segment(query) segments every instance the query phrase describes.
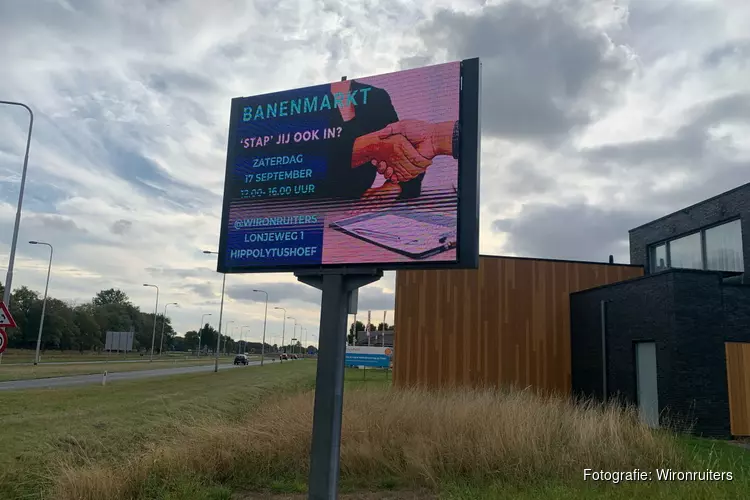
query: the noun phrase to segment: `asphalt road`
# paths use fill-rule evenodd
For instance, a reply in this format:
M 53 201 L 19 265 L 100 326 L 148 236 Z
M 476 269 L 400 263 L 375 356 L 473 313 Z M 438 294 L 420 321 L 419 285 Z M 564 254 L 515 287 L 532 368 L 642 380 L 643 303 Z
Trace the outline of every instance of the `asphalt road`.
M 80 375 L 27 380 L 23 380 L 0 382 L 0 391 L 5 390 L 17 390 L 62 387 L 66 386 L 102 383 L 102 374 L 101 374 Z M 153 377 L 202 372 L 211 372 L 214 368 L 214 364 L 207 366 L 197 366 L 170 368 L 114 373 L 108 373 L 107 378 L 107 383 L 114 381 L 125 380 L 130 380 Z M 223 364 L 219 364 L 219 370 L 241 367 L 243 365 Z M 260 361 L 251 361 L 248 366 L 260 365 Z
M 110 360 L 80 361 L 56 361 L 48 362 L 44 361 L 40 362 L 40 365 L 83 365 L 92 364 L 121 363 L 147 363 L 150 361 L 147 356 L 143 359 L 121 359 L 114 358 Z M 178 363 L 184 361 L 198 361 L 199 359 L 193 356 L 190 356 L 186 358 L 179 357 L 181 358 L 170 357 L 162 358 L 154 357 L 153 362 L 177 361 Z M 18 363 L 7 363 L 1 366 L 16 366 L 33 365 L 32 361 L 28 362 Z M 199 360 L 204 360 L 206 359 L 213 360 L 213 357 L 209 356 L 209 358 L 203 357 Z M 228 359 L 225 355 L 224 359 Z

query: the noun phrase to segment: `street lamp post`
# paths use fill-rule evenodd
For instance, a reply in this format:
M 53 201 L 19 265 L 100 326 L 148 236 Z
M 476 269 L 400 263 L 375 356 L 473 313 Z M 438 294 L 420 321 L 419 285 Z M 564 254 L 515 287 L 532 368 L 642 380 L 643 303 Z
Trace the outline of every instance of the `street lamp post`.
M 153 360 L 153 354 L 155 339 L 155 334 L 158 308 L 159 288 L 157 285 L 147 284 L 143 284 L 144 287 L 152 287 L 156 288 L 156 300 L 155 305 L 153 325 L 152 332 L 152 338 L 150 358 L 149 361 L 152 362 Z
M 303 355 L 304 358 L 306 354 L 308 349 L 307 340 L 307 328 L 303 328 L 304 332 L 305 332 L 304 336 Z
M 243 339 L 244 337 L 243 331 L 247 328 L 251 328 L 250 327 L 249 325 L 242 325 L 244 326 L 240 326 L 240 339 Z M 240 353 L 244 354 L 246 350 L 246 346 L 247 341 L 244 341 L 244 345 L 245 347 L 240 350 L 241 351 Z
M 254 289 L 253 292 L 260 293 L 264 293 L 266 298 L 265 302 L 264 319 L 264 323 L 262 340 L 261 353 L 261 366 L 263 366 L 264 362 L 265 349 L 266 337 L 267 312 L 268 304 L 268 293 L 262 290 Z
M 223 308 L 224 302 L 225 291 L 226 277 L 226 273 L 221 273 L 223 274 L 222 285 L 222 289 L 220 307 L 219 327 L 218 329 L 217 342 L 215 352 L 215 363 L 214 372 L 218 372 L 218 366 L 220 341 L 222 329 Z M 202 253 L 207 254 L 219 255 L 218 252 L 204 250 Z
M 297 319 L 292 317 L 289 317 L 290 320 L 291 318 L 294 322 L 293 331 L 293 337 L 292 342 L 298 339 L 296 339 L 296 333 L 297 323 Z M 296 350 L 294 344 L 292 343 L 291 347 L 292 349 L 292 354 L 294 354 Z
M 197 333 L 198 333 L 199 338 L 198 339 L 198 344 L 197 355 L 199 358 L 200 354 L 201 336 L 201 334 L 202 330 L 204 326 L 204 319 L 206 316 L 210 316 L 213 314 L 211 313 L 204 313 L 202 316 L 200 326 Z
M 219 355 L 220 343 L 222 328 L 223 311 L 224 299 L 225 286 L 226 282 L 226 273 L 223 273 L 222 284 L 222 288 L 220 308 L 219 326 L 217 335 L 217 339 L 215 351 L 215 363 L 214 372 L 218 373 Z
M 166 315 L 168 306 L 173 305 L 179 307 L 178 303 L 169 303 L 165 305 L 162 326 L 162 330 L 160 340 L 160 350 L 159 357 L 163 356 L 162 355 L 163 345 L 163 339 L 165 330 L 166 322 Z
M 284 312 L 284 316 L 282 330 L 282 342 L 281 344 L 282 352 L 284 352 L 284 341 L 285 329 L 286 315 L 287 312 L 285 308 L 281 307 L 274 307 L 274 309 L 279 310 L 283 310 Z M 280 363 L 283 363 L 283 359 L 280 358 Z
M 44 245 L 50 248 L 49 262 L 43 301 L 43 306 L 40 321 L 34 361 L 34 365 L 39 364 L 40 348 L 46 309 L 46 303 L 50 278 L 53 253 L 53 246 L 49 243 L 38 241 L 29 241 L 30 244 L 35 245 Z
M 227 333 L 228 334 L 224 337 L 229 336 L 229 335 L 232 331 L 229 326 L 236 322 L 233 320 L 229 320 L 231 321 L 226 322 L 225 326 L 225 330 Z
M 30 116 L 26 147 L 21 177 L 14 229 L 9 257 L 9 262 L 6 277 L 3 297 L 3 301 L 9 308 L 11 295 L 13 271 L 22 209 L 23 198 L 27 173 L 30 144 L 32 133 L 34 117 L 33 112 L 30 107 L 25 104 L 18 102 L 0 100 L 0 104 L 24 107 L 28 112 Z

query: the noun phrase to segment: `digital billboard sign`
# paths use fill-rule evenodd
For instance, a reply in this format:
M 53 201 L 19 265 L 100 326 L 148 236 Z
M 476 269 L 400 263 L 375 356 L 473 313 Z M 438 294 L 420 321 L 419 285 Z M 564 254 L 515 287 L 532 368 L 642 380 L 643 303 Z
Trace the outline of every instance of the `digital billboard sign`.
M 218 268 L 223 273 L 279 271 L 362 266 L 392 269 L 415 267 L 477 267 L 478 254 L 479 60 L 472 59 L 427 67 L 232 100 Z

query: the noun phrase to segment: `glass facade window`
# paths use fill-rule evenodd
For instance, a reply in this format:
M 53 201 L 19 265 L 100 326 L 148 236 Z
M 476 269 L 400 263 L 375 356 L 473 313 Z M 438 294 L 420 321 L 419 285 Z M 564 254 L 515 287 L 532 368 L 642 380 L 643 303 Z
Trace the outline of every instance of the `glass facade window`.
M 701 239 L 701 233 L 696 233 L 673 240 L 669 242 L 669 247 L 670 267 L 674 268 L 703 269 L 703 265 Z
M 651 253 L 651 263 L 650 267 L 652 272 L 656 272 L 664 270 L 668 268 L 667 253 L 666 244 L 662 244 L 652 248 Z
M 725 271 L 744 272 L 741 226 L 740 219 L 705 230 L 705 237 L 706 259 L 706 269 L 712 270 Z
M 744 272 L 744 265 L 741 224 L 740 219 L 729 222 L 653 246 L 649 250 L 649 264 L 650 272 L 656 272 L 669 268 L 701 269 L 715 271 L 738 272 Z

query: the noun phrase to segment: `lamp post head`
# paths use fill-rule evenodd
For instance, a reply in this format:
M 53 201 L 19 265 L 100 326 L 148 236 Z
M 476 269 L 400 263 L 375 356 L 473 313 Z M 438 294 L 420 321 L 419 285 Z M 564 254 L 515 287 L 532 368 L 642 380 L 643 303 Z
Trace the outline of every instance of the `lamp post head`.
M 206 254 L 218 254 L 218 252 L 211 251 L 207 250 L 203 250 L 203 253 Z
M 29 244 L 36 245 L 40 242 L 37 241 L 29 241 Z

